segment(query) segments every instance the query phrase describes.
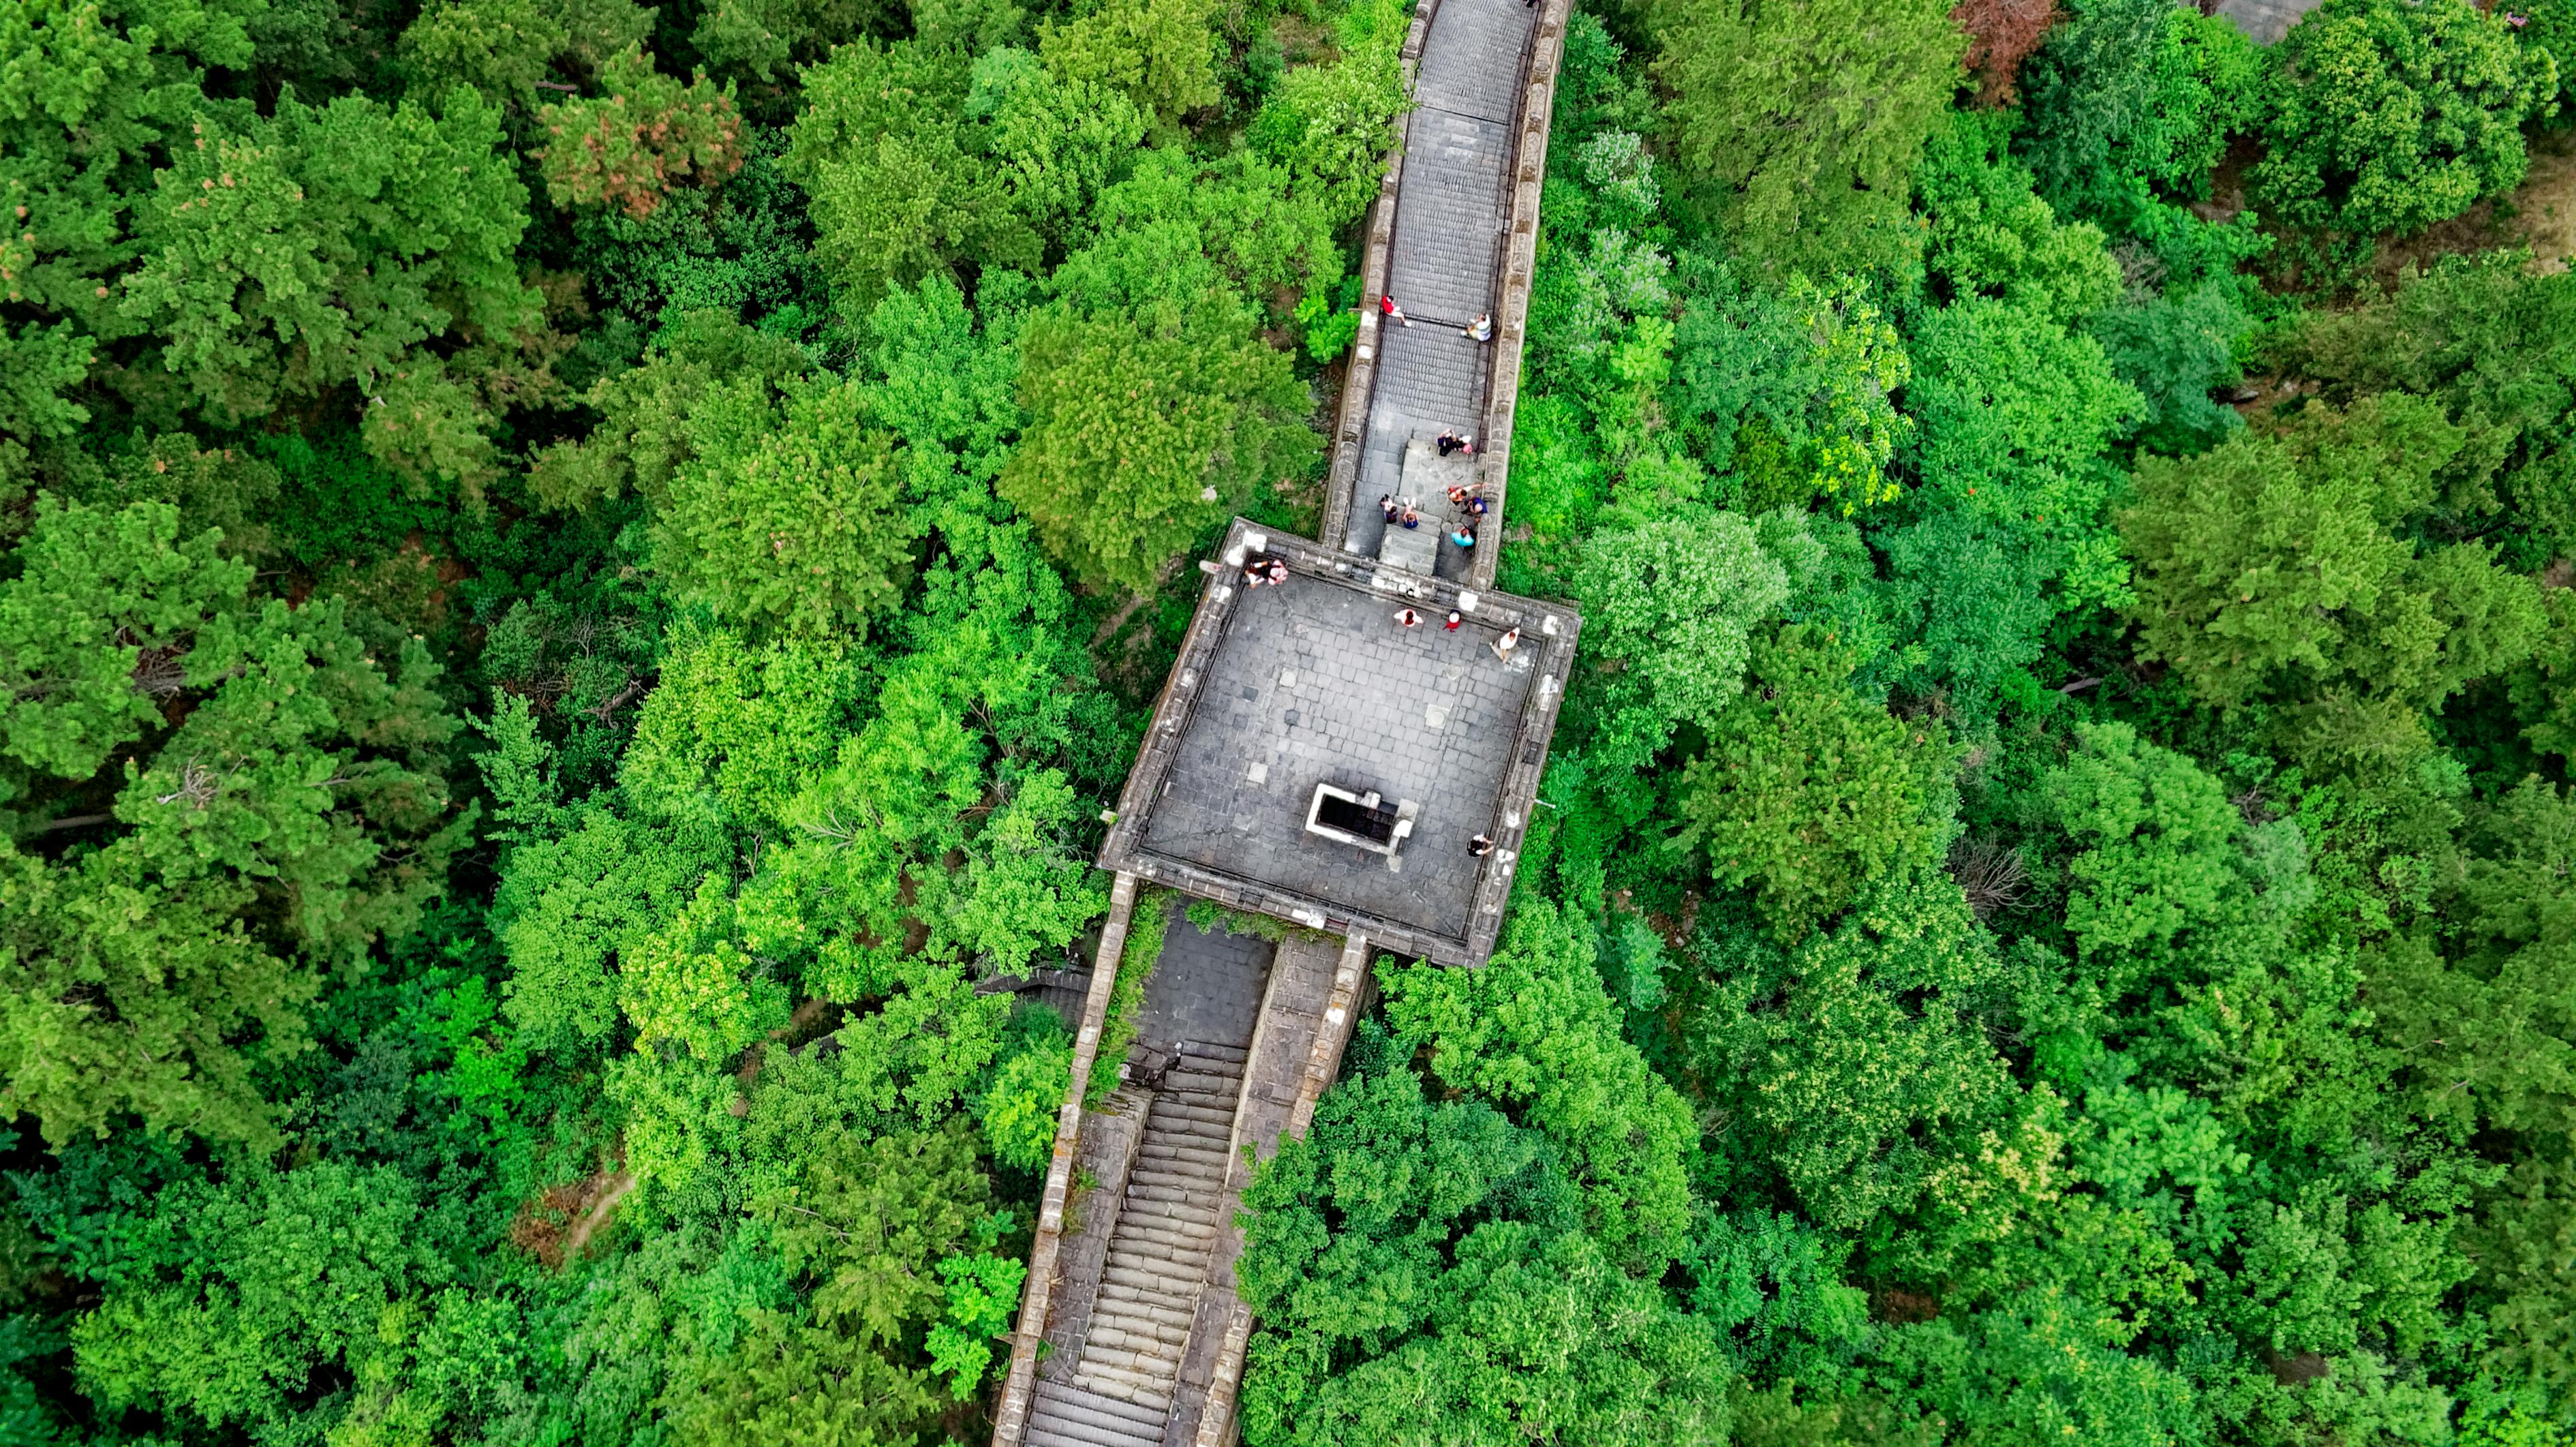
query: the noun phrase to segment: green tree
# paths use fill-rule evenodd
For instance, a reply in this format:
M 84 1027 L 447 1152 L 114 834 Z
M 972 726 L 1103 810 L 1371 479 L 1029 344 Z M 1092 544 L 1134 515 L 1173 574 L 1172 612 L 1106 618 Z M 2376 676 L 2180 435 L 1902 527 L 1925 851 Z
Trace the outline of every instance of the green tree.
M 1032 269 L 1040 259 L 1039 237 L 1012 199 L 1008 174 L 978 154 L 979 138 L 964 119 L 973 78 L 963 53 L 913 40 L 884 45 L 864 38 L 841 47 L 803 78 L 804 107 L 792 128 L 786 169 L 808 192 L 823 265 L 841 290 L 843 306 L 861 316 L 891 290 L 964 264 Z
M 914 1344 L 925 1326 L 945 1315 L 949 1295 L 938 1274 L 939 1265 L 972 1244 L 990 1198 L 990 1185 L 976 1165 L 970 1137 L 955 1129 L 858 1141 L 841 1136 L 813 1155 L 800 1183 L 755 1204 L 790 1271 L 811 1282 L 810 1313 L 757 1312 L 735 1349 L 675 1383 L 663 1401 L 679 1441 L 713 1446 L 776 1441 L 779 1437 L 851 1447 L 911 1442 L 938 1410 L 940 1398 Z
M 912 547 L 920 527 L 903 507 L 895 436 L 873 423 L 865 387 L 793 384 L 779 400 L 764 379 L 716 380 L 688 411 L 693 459 L 674 469 L 653 513 L 654 561 L 682 595 L 707 604 L 720 618 L 804 636 L 864 638 L 873 620 L 899 601 L 912 573 Z
M 1301 464 L 1315 447 L 1302 421 L 1306 389 L 1294 379 L 1290 357 L 1254 336 L 1246 309 L 1220 292 L 1182 303 L 1163 301 L 1085 316 L 1060 305 L 1032 316 L 1023 337 L 1020 395 L 1030 420 L 998 483 L 1001 495 L 1030 518 L 1051 554 L 1087 584 L 1144 590 L 1185 546 L 1231 507 Z
M 418 638 L 382 662 L 336 601 L 295 609 L 251 595 L 249 566 L 219 556 L 214 533 L 181 539 L 174 508 L 141 502 L 114 514 L 46 501 L 0 595 L 0 663 L 12 680 L 4 724 L 12 835 L 0 925 L 9 937 L 5 1097 L 11 1109 L 34 1114 L 56 1145 L 131 1111 L 149 1127 L 259 1145 L 275 1138 L 250 1070 L 306 1048 L 306 1011 L 328 973 L 354 971 L 378 937 L 407 930 L 472 821 L 447 798 L 440 756 L 454 729 L 430 687 L 437 672 Z
M 478 486 L 492 474 L 492 406 L 469 385 L 467 359 L 444 357 L 430 344 L 471 335 L 487 348 L 508 344 L 540 323 L 536 294 L 522 284 L 514 250 L 526 225 L 526 193 L 501 153 L 500 114 L 471 93 L 456 92 L 436 114 L 408 99 L 392 109 L 355 95 L 318 107 L 284 98 L 273 117 L 229 125 L 210 116 L 194 122 L 195 143 L 174 147 L 135 223 L 143 259 L 127 282 L 119 314 L 160 339 L 162 363 L 220 423 L 265 415 L 284 398 L 317 398 L 342 387 L 353 412 L 363 402 L 364 435 L 372 453 L 414 479 Z
M 611 205 L 639 219 L 654 212 L 672 186 L 683 182 L 709 187 L 721 184 L 742 166 L 742 124 L 730 86 L 718 90 L 699 72 L 688 86 L 658 72 L 640 46 L 631 46 L 609 59 L 601 78 L 605 95 L 544 106 L 538 117 L 550 140 L 534 154 L 544 168 L 549 195 L 560 206 Z
M 1623 1273 L 1603 1246 L 1580 1229 L 1574 1194 L 1543 1139 L 1477 1100 L 1429 1103 L 1412 1072 L 1399 1067 L 1346 1082 L 1324 1098 L 1308 1140 L 1286 1142 L 1249 1191 L 1242 1292 L 1261 1323 L 1249 1351 L 1241 1406 L 1247 1442 L 1398 1443 L 1511 1440 L 1610 1443 L 1722 1441 L 1725 1416 L 1716 1348 L 1706 1325 L 1674 1309 L 1651 1280 Z
M 109 1410 L 143 1408 L 210 1429 L 264 1432 L 295 1429 L 314 1379 L 361 1368 L 401 1339 L 427 1291 L 453 1280 L 453 1269 L 424 1237 L 419 1187 L 392 1168 L 322 1162 L 283 1173 L 261 1169 L 220 1187 L 191 1182 L 171 1192 L 94 1310 L 83 1313 L 72 1328 L 73 1364 L 86 1391 Z
M 1213 105 L 1222 97 L 1214 64 L 1219 40 L 1212 26 L 1217 8 L 1208 0 L 1104 0 L 1067 21 L 1042 27 L 1039 52 L 1049 70 L 1065 81 L 1103 86 L 1123 93 L 1139 113 L 1166 127 L 1184 115 Z
M 1737 514 L 1719 512 L 1698 517 L 1662 516 L 1622 531 L 1601 533 L 1588 543 L 1574 582 L 1599 659 L 1609 671 L 1603 683 L 1606 737 L 1593 750 L 1634 765 L 1661 750 L 1676 724 L 1712 726 L 1739 691 L 1754 628 L 1772 615 L 1790 594 L 1786 569 L 1762 551 L 1752 526 Z
M 1854 1230 L 1887 1213 L 1923 1209 L 1929 1197 L 1985 1206 L 1963 1165 L 1989 1130 L 1989 1158 L 2008 1145 L 2028 1153 L 2008 1073 L 1980 1028 L 1978 1001 L 2006 975 L 1994 947 L 1953 882 L 1931 869 L 1894 870 L 1866 889 L 1844 921 L 1786 947 L 1751 930 L 1700 940 L 1703 973 L 1684 982 L 1685 1051 L 1711 1110 L 1734 1123 L 1722 1147 L 1733 1169 L 1757 1183 L 1777 1183 L 1808 1219 L 1829 1230 Z
M 2022 70 L 2025 121 L 2015 135 L 2015 149 L 2033 166 L 2042 194 L 2058 207 L 2129 230 L 2132 218 L 2153 199 L 2201 199 L 2231 134 L 2250 129 L 2261 108 L 2266 71 L 2262 54 L 2231 20 L 2144 0 L 2083 0 Z
M 1793 939 L 1846 907 L 1863 884 L 1888 868 L 1926 856 L 1935 841 L 1935 804 L 1946 789 L 1948 749 L 1937 721 L 1901 721 L 1854 692 L 1848 681 L 1856 660 L 1854 650 L 1808 625 L 1790 625 L 1755 645 L 1746 691 L 1725 709 L 1709 732 L 1709 749 L 1686 765 L 1675 798 L 1683 826 L 1667 846 L 1705 854 L 1717 878 L 1733 888 L 1751 885 L 1764 916 L 1784 937 Z
M 1691 1133 L 1684 1103 L 1620 1034 L 1618 1010 L 1601 986 L 1589 924 L 1548 902 L 1532 899 L 1515 906 L 1501 947 L 1484 970 L 1446 971 L 1418 963 L 1386 975 L 1389 1021 L 1403 1050 L 1430 1049 L 1430 1069 L 1443 1080 L 1492 1103 L 1520 1108 L 1526 1121 L 1554 1143 L 1563 1169 L 1578 1187 L 1590 1232 L 1625 1266 L 1670 1257 L 1687 1228 L 1688 1195 L 1681 1164 Z
M 0 296 L 13 313 L 0 332 L 0 487 L 23 489 L 37 453 L 70 437 L 92 413 L 78 397 L 103 344 L 143 330 L 119 311 L 115 288 L 139 252 L 137 204 L 149 208 L 150 167 L 201 115 L 206 67 L 245 68 L 253 61 L 252 29 L 263 7 L 247 3 L 141 0 L 68 10 L 19 5 L 0 18 L 0 53 L 10 56 L 10 104 L 0 111 Z
M 1278 90 L 1266 100 L 1247 131 L 1247 143 L 1291 171 L 1298 191 L 1314 198 L 1337 228 L 1361 216 L 1376 196 L 1386 154 L 1396 139 L 1396 122 L 1410 106 L 1399 56 L 1409 22 L 1401 6 L 1379 1 L 1349 6 L 1335 21 L 1339 54 L 1330 64 L 1299 66 L 1283 77 Z
M 2352 308 L 2307 316 L 2284 350 L 2286 363 L 2326 384 L 2328 400 L 2343 402 L 2392 389 L 2432 398 L 2464 433 L 2459 449 L 2437 474 L 2442 512 L 2472 527 L 2491 517 L 2555 553 L 2576 545 L 2576 460 L 2565 440 L 2576 413 L 2576 276 L 2534 273 L 2515 252 L 2475 258 L 2444 257 L 2427 272 L 2403 275 L 2393 293 Z
M 2240 435 L 2195 459 L 2143 458 L 2137 476 L 2138 503 L 2119 519 L 2136 564 L 2143 657 L 2168 661 L 2200 698 L 2234 708 L 2270 698 L 2291 706 L 2287 738 L 2304 758 L 2346 767 L 2404 764 L 2427 746 L 2419 715 L 2474 680 L 2511 668 L 2530 654 L 2542 631 L 2539 601 L 2532 584 L 2497 567 L 2487 547 L 2472 542 L 2425 549 L 2396 530 L 2423 516 L 2435 500 L 2434 478 L 2458 452 L 2464 437 L 2430 401 L 2392 392 L 2368 399 L 2342 414 L 2314 403 L 2277 436 Z
M 1655 74 L 1672 96 L 1667 112 L 1677 158 L 1717 190 L 1717 208 L 1739 249 L 1763 269 L 1824 271 L 1897 260 L 1908 250 L 1903 186 L 1959 83 L 1966 39 L 1939 4 L 1867 5 L 1838 0 L 1756 5 L 1732 1 L 1713 5 L 1664 4 L 1649 8 L 1648 22 L 1662 48 Z
M 2295 26 L 2281 48 L 2279 78 L 2261 128 L 2268 153 L 2247 177 L 2253 195 L 2277 223 L 2308 234 L 2313 255 L 2332 267 L 2365 257 L 2376 236 L 2410 236 L 2520 182 L 2529 164 L 2521 124 L 2554 103 L 2555 67 L 2547 52 L 2519 45 L 2502 15 L 2490 15 L 2464 0 L 2329 0 Z

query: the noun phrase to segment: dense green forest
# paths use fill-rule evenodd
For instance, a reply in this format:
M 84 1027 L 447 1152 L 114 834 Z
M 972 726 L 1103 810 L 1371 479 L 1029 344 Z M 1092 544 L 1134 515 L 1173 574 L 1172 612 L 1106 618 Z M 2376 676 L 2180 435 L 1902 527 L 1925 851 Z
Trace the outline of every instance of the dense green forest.
M 0 1194 L 0 1441 L 145 1444 L 863 1444 L 982 1440 L 1072 1053 L 1063 1021 L 981 981 L 1086 956 L 1109 891 L 1088 863 L 1227 516 L 1313 530 L 1330 412 L 1357 322 L 1356 242 L 1405 101 L 1398 0 L 0 0 L 0 943 L 0 1098 L 15 1126 Z M 1565 41 L 1500 582 L 1580 603 L 1588 622 L 1500 954 L 1475 973 L 1387 961 L 1336 1088 L 1249 1195 L 1247 1443 L 2576 1443 L 2576 280 L 2516 238 L 2576 205 L 2576 3 L 2326 0 L 2271 49 L 2169 0 L 1584 0 Z

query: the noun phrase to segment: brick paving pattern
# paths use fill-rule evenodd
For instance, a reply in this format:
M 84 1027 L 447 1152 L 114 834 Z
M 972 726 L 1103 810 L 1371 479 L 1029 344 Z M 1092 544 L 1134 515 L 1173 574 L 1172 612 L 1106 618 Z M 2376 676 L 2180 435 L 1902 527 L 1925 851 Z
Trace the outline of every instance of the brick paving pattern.
M 1407 442 L 1453 430 L 1472 435 L 1479 429 L 1491 367 L 1491 347 L 1460 335 L 1467 322 L 1497 310 L 1515 116 L 1524 55 L 1540 12 L 1515 0 L 1443 0 L 1431 26 L 1416 83 L 1417 110 L 1406 121 L 1404 170 L 1390 250 L 1387 292 L 1416 323 L 1379 329 L 1380 360 L 1344 547 L 1374 557 L 1385 526 L 1375 499 L 1404 491 L 1403 456 Z M 1441 540 L 1437 565 L 1440 577 L 1463 578 L 1467 559 L 1453 543 Z
M 1255 589 L 1240 600 L 1145 838 L 1147 848 L 1308 896 L 1343 903 L 1446 936 L 1464 936 L 1481 863 L 1466 852 L 1472 835 L 1490 832 L 1515 730 L 1533 682 L 1526 652 L 1504 664 L 1489 647 L 1499 631 L 1476 621 L 1447 633 L 1436 614 L 1409 630 L 1392 621 L 1399 599 L 1301 577 L 1282 587 Z M 1419 805 L 1416 825 L 1390 870 L 1386 857 L 1306 833 L 1306 812 L 1319 782 Z

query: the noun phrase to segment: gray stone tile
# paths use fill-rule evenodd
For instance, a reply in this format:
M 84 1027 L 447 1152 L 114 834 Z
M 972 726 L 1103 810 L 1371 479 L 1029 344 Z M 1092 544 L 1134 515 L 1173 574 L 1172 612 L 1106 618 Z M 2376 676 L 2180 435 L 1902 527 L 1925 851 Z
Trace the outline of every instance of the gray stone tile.
M 1269 703 L 1252 729 L 1214 726 L 1229 714 L 1199 713 L 1181 741 L 1166 788 L 1154 806 L 1143 843 L 1157 852 L 1308 896 L 1339 902 L 1442 935 L 1465 937 L 1481 864 L 1466 852 L 1470 836 L 1492 830 L 1516 725 L 1531 687 L 1530 673 L 1498 663 L 1488 646 L 1496 630 L 1474 622 L 1451 634 L 1432 621 L 1408 630 L 1392 621 L 1398 602 L 1361 587 L 1300 576 L 1284 587 L 1257 589 L 1239 599 L 1212 662 L 1209 686 L 1222 698 L 1252 687 Z M 1402 848 L 1402 871 L 1390 871 L 1383 857 L 1304 832 L 1305 812 L 1320 782 L 1417 804 L 1417 828 Z M 1334 681 L 1307 694 L 1303 667 L 1293 707 L 1276 680 L 1296 653 L 1290 641 L 1309 629 Z M 1256 757 L 1272 764 L 1266 784 L 1249 784 L 1246 765 Z M 1442 729 L 1427 728 L 1425 712 L 1436 704 L 1450 710 Z

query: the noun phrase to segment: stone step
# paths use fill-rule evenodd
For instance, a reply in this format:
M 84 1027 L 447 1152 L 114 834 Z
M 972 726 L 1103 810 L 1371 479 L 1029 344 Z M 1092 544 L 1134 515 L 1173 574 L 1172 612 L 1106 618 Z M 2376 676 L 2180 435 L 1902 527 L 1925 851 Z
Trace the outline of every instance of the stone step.
M 1168 1412 L 1173 1390 L 1177 1383 L 1177 1371 L 1161 1373 L 1142 1373 L 1122 1367 L 1105 1364 L 1095 1367 L 1087 1359 L 1077 1376 L 1076 1384 L 1150 1410 Z
M 1148 1120 L 1148 1135 L 1169 1128 L 1171 1124 L 1181 1122 L 1212 1125 L 1230 1135 L 1234 1113 L 1230 1104 L 1222 1109 L 1190 1104 L 1169 1095 L 1161 1095 L 1156 1098 Z
M 1167 1352 L 1175 1358 L 1187 1343 L 1188 1329 L 1152 1323 L 1139 1324 L 1131 1320 L 1113 1321 L 1095 1316 L 1084 1350 L 1114 1349 L 1159 1358 Z
M 1249 1057 L 1248 1046 L 1237 1046 L 1214 1042 L 1184 1041 L 1177 1046 L 1175 1053 L 1186 1059 L 1195 1058 L 1202 1060 L 1231 1064 L 1239 1075 L 1241 1066 Z
M 1216 1201 L 1203 1197 L 1190 1197 L 1186 1200 L 1164 1200 L 1165 1191 L 1160 1195 L 1139 1195 L 1128 1191 L 1128 1197 L 1118 1210 L 1118 1221 L 1133 1218 L 1150 1218 L 1154 1220 L 1187 1220 L 1195 1226 L 1216 1226 Z
M 1145 1299 L 1178 1310 L 1194 1310 L 1204 1272 L 1186 1272 L 1167 1268 L 1158 1270 L 1151 1266 L 1113 1263 L 1103 1268 L 1104 1294 L 1106 1285 L 1126 1286 Z
M 1230 1161 L 1227 1146 L 1200 1135 L 1176 1133 L 1149 1134 L 1140 1145 L 1139 1155 L 1150 1158 L 1167 1158 L 1202 1162 L 1213 1168 L 1222 1168 Z
M 1094 1322 L 1114 1325 L 1121 1331 L 1134 1335 L 1159 1338 L 1171 1334 L 1186 1335 L 1194 1319 L 1193 1313 L 1181 1307 L 1120 1297 L 1112 1298 L 1103 1297 L 1097 1304 Z
M 1214 1233 L 1191 1235 L 1176 1231 L 1158 1231 L 1153 1233 L 1139 1232 L 1132 1235 L 1124 1233 L 1114 1245 L 1109 1260 L 1116 1264 L 1129 1255 L 1170 1261 L 1187 1266 L 1203 1261 L 1213 1249 Z
M 1163 1441 L 1166 1414 L 1072 1385 L 1042 1382 L 1037 1387 L 1025 1440 L 1032 1447 L 1158 1447 Z
M 1127 1205 L 1131 1207 L 1141 1202 L 1148 1202 L 1185 1209 L 1189 1217 L 1213 1224 L 1216 1219 L 1215 1187 L 1210 1185 L 1179 1189 L 1164 1184 L 1131 1182 L 1126 1198 Z
M 1096 1313 L 1113 1312 L 1129 1318 L 1185 1327 L 1194 1319 L 1193 1302 L 1176 1302 L 1162 1293 L 1147 1294 L 1130 1287 L 1111 1285 L 1103 1287 L 1097 1300 Z
M 1168 1218 L 1139 1218 L 1122 1218 L 1113 1243 L 1113 1254 L 1120 1244 L 1130 1240 L 1161 1243 L 1194 1243 L 1204 1250 L 1216 1238 L 1217 1232 L 1212 1224 Z
M 1219 1172 L 1203 1170 L 1165 1170 L 1152 1163 L 1141 1162 L 1130 1174 L 1130 1190 L 1161 1188 L 1192 1199 L 1205 1197 L 1212 1211 L 1215 1196 L 1221 1191 L 1223 1177 Z

